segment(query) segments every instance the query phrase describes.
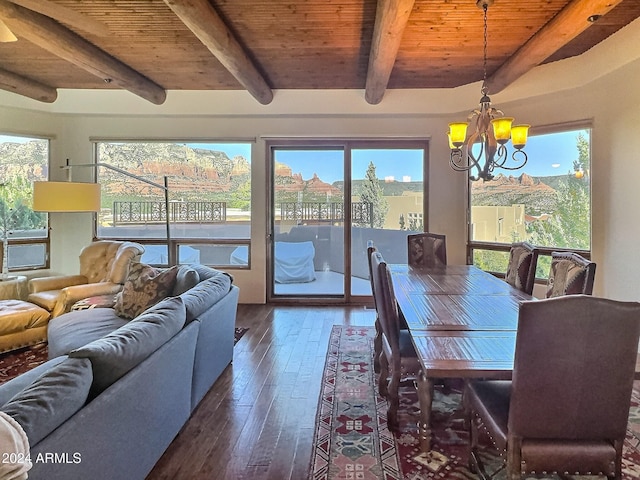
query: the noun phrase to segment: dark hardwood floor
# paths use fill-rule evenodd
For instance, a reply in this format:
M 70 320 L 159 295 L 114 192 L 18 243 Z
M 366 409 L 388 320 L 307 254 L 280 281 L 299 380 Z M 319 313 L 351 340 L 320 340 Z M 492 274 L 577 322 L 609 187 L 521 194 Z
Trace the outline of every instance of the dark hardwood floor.
M 300 307 L 295 306 L 239 305 L 236 325 L 250 328 L 234 349 L 234 360 L 204 398 L 180 433 L 148 476 L 147 480 L 169 479 L 173 480 L 200 479 L 302 480 L 307 478 L 312 446 L 316 413 L 330 333 L 333 325 L 374 325 L 375 311 L 359 306 Z

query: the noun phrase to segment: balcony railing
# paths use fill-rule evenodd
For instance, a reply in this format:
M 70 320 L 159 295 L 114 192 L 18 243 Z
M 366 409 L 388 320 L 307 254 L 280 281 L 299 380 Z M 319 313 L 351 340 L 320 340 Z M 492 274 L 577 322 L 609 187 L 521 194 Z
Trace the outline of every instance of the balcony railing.
M 336 202 L 282 202 L 280 205 L 280 220 L 296 221 L 299 223 L 332 223 L 344 221 L 344 204 Z M 373 221 L 373 204 L 368 202 L 353 202 L 351 212 L 352 218 L 352 222 L 364 225 L 371 225 Z
M 162 223 L 166 221 L 166 211 L 164 201 L 142 201 L 122 202 L 118 201 L 113 203 L 113 225 L 134 224 L 145 224 Z M 173 202 L 169 202 L 169 220 L 173 223 L 221 223 L 226 221 L 226 202 Z

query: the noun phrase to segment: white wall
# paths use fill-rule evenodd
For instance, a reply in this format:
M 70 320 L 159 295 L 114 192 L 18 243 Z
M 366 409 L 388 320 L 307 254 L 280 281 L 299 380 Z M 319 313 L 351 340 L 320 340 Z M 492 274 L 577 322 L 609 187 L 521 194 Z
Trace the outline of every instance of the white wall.
M 367 105 L 362 90 L 342 91 L 276 91 L 273 103 L 264 107 L 243 91 L 201 92 L 170 92 L 164 106 L 153 105 L 124 91 L 61 91 L 55 104 L 42 104 L 10 93 L 0 92 L 0 131 L 52 135 L 52 179 L 63 178 L 59 168 L 68 157 L 72 163 L 85 163 L 92 160 L 90 138 L 129 139 L 173 138 L 178 139 L 256 139 L 253 151 L 252 270 L 232 272 L 241 290 L 241 302 L 260 303 L 265 299 L 266 176 L 264 138 L 275 136 L 328 137 L 381 137 L 430 138 L 429 229 L 447 234 L 450 262 L 463 264 L 465 252 L 465 175 L 449 170 L 446 136 L 447 123 L 462 116 L 478 104 L 480 85 L 476 84 L 450 90 L 388 91 L 380 105 Z M 639 87 L 631 80 L 640 76 L 640 21 L 636 22 L 580 57 L 539 67 L 520 79 L 502 93 L 492 96 L 493 103 L 521 121 L 537 126 L 588 119 L 593 120 L 593 258 L 598 264 L 595 294 L 619 299 L 640 300 L 635 272 L 640 270 L 640 257 L 631 246 L 639 235 L 637 179 L 640 167 L 635 154 L 640 143 Z M 52 270 L 59 272 L 77 272 L 77 251 L 91 240 L 90 214 L 54 214 L 52 218 Z M 74 172 L 74 180 L 84 174 Z

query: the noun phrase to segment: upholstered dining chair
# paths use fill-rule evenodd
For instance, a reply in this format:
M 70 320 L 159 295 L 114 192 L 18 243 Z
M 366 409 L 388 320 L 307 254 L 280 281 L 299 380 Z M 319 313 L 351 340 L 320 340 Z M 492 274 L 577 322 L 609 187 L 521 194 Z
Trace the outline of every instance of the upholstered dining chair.
M 464 398 L 471 438 L 470 466 L 482 470 L 483 466 L 477 453 L 480 433 L 484 430 L 499 450 L 506 453 L 507 480 L 520 479 L 522 474 L 550 473 L 584 475 L 604 475 L 611 479 L 620 479 L 623 442 L 625 438 L 640 334 L 640 302 L 623 302 L 583 295 L 572 295 L 536 301 L 525 302 L 520 306 L 512 381 L 475 380 L 466 383 Z
M 137 242 L 101 240 L 93 242 L 82 249 L 79 256 L 80 266 L 80 272 L 76 275 L 65 275 L 36 278 L 31 279 L 28 283 L 29 292 L 28 301 L 42 307 L 51 312 L 52 318 L 69 311 L 75 302 L 91 297 L 118 293 L 122 288 L 127 278 L 131 261 L 140 260 L 145 248 Z
M 420 366 L 418 358 L 412 343 L 409 331 L 400 328 L 400 320 L 390 273 L 382 256 L 379 252 L 374 252 L 371 257 L 374 286 L 374 293 L 377 297 L 378 318 L 382 332 L 381 352 L 379 358 L 380 364 L 379 387 L 379 393 L 388 400 L 387 424 L 392 431 L 398 428 L 397 412 L 399 405 L 399 388 L 401 382 L 408 381 L 415 382 L 420 370 Z
M 539 254 L 539 250 L 532 245 L 526 242 L 515 243 L 511 246 L 508 267 L 506 272 L 505 281 L 515 288 L 527 294 L 531 295 L 533 291 L 536 275 L 537 262 Z
M 374 372 L 379 374 L 380 368 L 379 356 L 381 352 L 382 338 L 382 332 L 379 321 L 378 314 L 378 309 L 376 301 L 376 297 L 374 287 L 372 264 L 372 254 L 378 251 L 375 246 L 371 245 L 367 247 L 367 258 L 371 288 L 376 314 L 375 326 L 376 334 L 374 338 Z
M 568 295 L 581 294 L 591 295 L 593 290 L 596 264 L 573 252 L 552 252 L 552 261 L 546 291 L 546 298 Z
M 446 244 L 446 235 L 425 232 L 425 233 L 407 235 L 407 242 L 408 264 L 412 266 L 432 268 L 447 265 Z

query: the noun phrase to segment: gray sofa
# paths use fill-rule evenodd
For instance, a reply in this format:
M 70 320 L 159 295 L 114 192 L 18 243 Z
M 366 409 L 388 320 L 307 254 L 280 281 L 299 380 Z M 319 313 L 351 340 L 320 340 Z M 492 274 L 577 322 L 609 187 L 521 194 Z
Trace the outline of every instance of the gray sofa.
M 239 290 L 227 274 L 195 264 L 190 270 L 190 277 L 195 284 L 180 294 L 168 297 L 130 321 L 118 320 L 109 307 L 71 312 L 57 317 L 50 325 L 49 347 L 51 359 L 44 364 L 0 386 L 0 408 L 20 423 L 29 437 L 33 467 L 28 473 L 31 480 L 78 479 L 144 479 L 178 433 L 200 401 L 232 359 L 234 341 L 235 321 Z

